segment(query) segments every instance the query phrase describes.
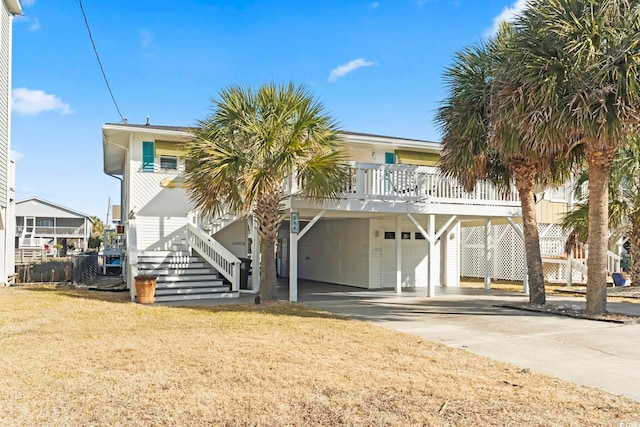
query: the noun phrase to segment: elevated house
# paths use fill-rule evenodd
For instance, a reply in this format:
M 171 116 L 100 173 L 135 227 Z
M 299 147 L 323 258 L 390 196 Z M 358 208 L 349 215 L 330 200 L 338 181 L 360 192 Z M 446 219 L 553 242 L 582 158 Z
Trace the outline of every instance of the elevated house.
M 370 289 L 391 288 L 399 292 L 404 288 L 423 288 L 426 295 L 433 296 L 437 286 L 459 286 L 461 276 L 484 278 L 488 287 L 493 277 L 526 281 L 520 205 L 516 189 L 501 191 L 486 183 L 479 183 L 473 193 L 467 193 L 455 180 L 443 176 L 437 167 L 441 145 L 432 142 L 344 132 L 342 138 L 351 160 L 351 178 L 340 199 L 318 204 L 302 197 L 297 183 L 290 179 L 284 182 L 284 221 L 279 233 L 276 258 L 278 275 L 289 278 L 290 300 L 297 300 L 297 278 Z M 105 124 L 102 129 L 105 173 L 121 179 L 123 216 L 126 238 L 125 270 L 129 286 L 137 274 L 150 273 L 158 276 L 157 301 L 237 296 L 240 291 L 255 292 L 259 286 L 259 263 L 254 263 L 251 289 L 241 289 L 241 258 L 258 259 L 259 244 L 251 219 L 236 218 L 232 213 L 215 218 L 205 218 L 197 214 L 185 191 L 183 144 L 191 138 L 188 128 L 126 124 Z M 543 232 L 554 237 L 546 243 L 549 275 L 572 274 L 572 260 L 562 256 L 563 237 L 554 223 L 561 211 L 567 211 L 569 193 L 565 188 L 545 195 L 539 206 Z
M 0 286 L 10 283 L 14 274 L 15 267 L 14 262 L 14 235 L 15 171 L 15 163 L 10 157 L 11 150 L 10 146 L 11 132 L 11 105 L 10 107 L 12 80 L 12 25 L 14 15 L 22 15 L 22 8 L 18 0 L 2 0 L 0 8 Z
M 76 211 L 37 197 L 33 197 L 16 203 L 15 219 L 16 227 L 15 249 L 22 250 L 41 250 L 45 247 L 50 250 L 59 245 L 63 248 L 58 255 L 66 255 L 67 249 L 72 248 L 82 251 L 88 249 L 88 243 L 92 228 L 92 222 L 88 215 Z

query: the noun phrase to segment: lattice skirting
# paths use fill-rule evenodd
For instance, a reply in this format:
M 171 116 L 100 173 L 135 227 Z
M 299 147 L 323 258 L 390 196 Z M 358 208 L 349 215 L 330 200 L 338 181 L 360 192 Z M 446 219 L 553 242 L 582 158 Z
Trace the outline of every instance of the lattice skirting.
M 510 224 L 491 226 L 490 237 L 490 264 L 491 278 L 497 280 L 522 281 L 524 277 L 525 255 L 524 243 Z M 485 229 L 482 225 L 478 227 L 461 227 L 461 276 L 466 277 L 481 278 L 485 277 L 485 248 L 484 237 Z M 541 252 L 543 256 L 552 257 L 562 257 L 567 236 L 559 225 L 553 224 L 539 224 Z M 566 264 L 547 263 L 543 264 L 545 279 L 549 281 L 566 281 L 567 268 Z M 574 270 L 573 278 L 578 281 L 581 275 Z

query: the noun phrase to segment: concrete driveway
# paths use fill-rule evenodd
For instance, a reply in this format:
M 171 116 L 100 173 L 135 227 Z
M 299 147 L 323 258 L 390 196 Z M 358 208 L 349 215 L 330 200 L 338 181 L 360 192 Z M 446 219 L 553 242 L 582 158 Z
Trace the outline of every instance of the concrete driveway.
M 438 290 L 436 298 L 426 298 L 423 291 L 408 291 L 398 295 L 389 290 L 379 291 L 356 290 L 350 287 L 301 281 L 299 285 L 299 301 L 305 305 L 337 314 L 367 321 L 481 355 L 587 386 L 595 387 L 640 401 L 640 325 L 624 325 L 605 322 L 576 319 L 561 316 L 494 307 L 501 304 L 526 300 L 522 294 L 466 288 Z M 640 304 L 608 302 L 608 311 L 640 315 Z M 549 303 L 584 305 L 584 298 L 550 297 Z M 287 287 L 283 284 L 279 288 L 280 298 L 286 299 Z

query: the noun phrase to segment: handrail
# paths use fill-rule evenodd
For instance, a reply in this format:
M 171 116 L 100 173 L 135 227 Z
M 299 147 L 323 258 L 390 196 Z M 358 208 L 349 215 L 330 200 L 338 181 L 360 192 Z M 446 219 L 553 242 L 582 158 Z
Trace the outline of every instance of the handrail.
M 238 258 L 205 232 L 189 221 L 186 226 L 187 234 L 187 241 L 190 246 L 228 280 L 231 282 L 231 291 L 239 291 L 240 271 L 240 266 L 241 262 Z

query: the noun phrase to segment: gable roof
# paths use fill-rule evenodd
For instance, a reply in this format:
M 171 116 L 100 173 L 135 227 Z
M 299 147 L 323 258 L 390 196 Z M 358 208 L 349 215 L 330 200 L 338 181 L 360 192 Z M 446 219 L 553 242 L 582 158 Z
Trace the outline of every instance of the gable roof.
M 4 0 L 4 2 L 9 12 L 15 15 L 22 15 L 22 8 L 20 2 L 17 0 Z
M 30 198 L 19 201 L 16 202 L 16 216 L 24 216 L 18 214 L 18 210 L 19 205 L 24 204 L 28 202 L 35 202 L 58 210 L 63 211 L 70 214 L 74 217 L 83 217 L 89 219 L 90 222 L 92 218 L 88 215 L 57 204 L 35 196 Z

